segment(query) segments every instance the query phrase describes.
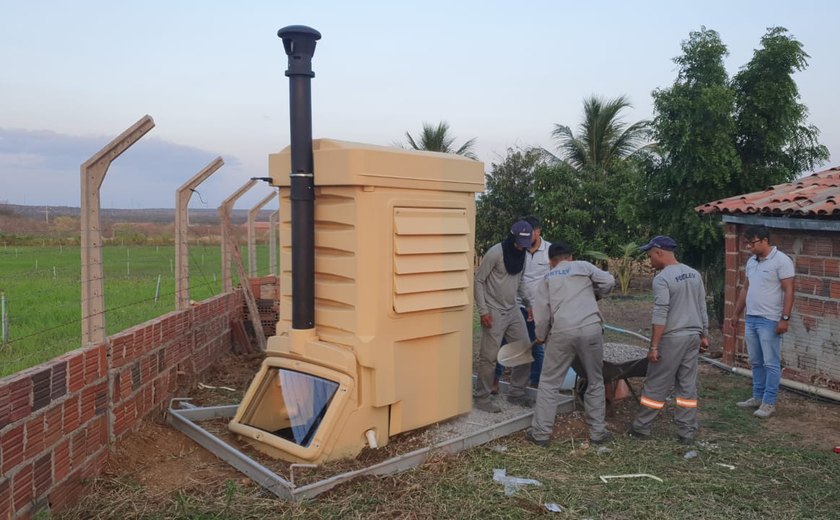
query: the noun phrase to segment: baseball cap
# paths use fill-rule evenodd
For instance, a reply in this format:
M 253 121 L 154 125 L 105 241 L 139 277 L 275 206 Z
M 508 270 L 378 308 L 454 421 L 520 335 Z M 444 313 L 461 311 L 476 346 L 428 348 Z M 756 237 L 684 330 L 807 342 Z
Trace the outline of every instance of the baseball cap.
M 653 248 L 657 248 L 662 249 L 668 251 L 672 251 L 677 248 L 677 244 L 675 240 L 670 237 L 666 236 L 655 236 L 646 244 L 638 248 L 643 251 L 648 251 Z
M 532 235 L 533 228 L 526 220 L 519 220 L 511 227 L 511 234 L 514 235 L 516 245 L 525 248 L 530 248 L 533 242 Z

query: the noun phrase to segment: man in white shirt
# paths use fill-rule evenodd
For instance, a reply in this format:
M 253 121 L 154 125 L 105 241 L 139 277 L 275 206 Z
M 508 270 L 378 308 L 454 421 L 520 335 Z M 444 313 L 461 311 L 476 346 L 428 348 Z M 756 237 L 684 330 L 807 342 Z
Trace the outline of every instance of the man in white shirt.
M 776 398 L 781 377 L 781 335 L 787 332 L 794 299 L 794 265 L 792 260 L 770 243 L 769 230 L 764 226 L 751 226 L 746 229 L 743 235 L 747 249 L 753 254 L 746 263 L 746 281 L 738 297 L 728 330 L 729 334 L 735 334 L 741 313 L 746 309 L 745 330 L 745 341 L 751 362 L 753 379 L 753 397 L 736 404 L 742 408 L 756 408 L 754 415 L 761 418 L 770 417 L 775 411 Z

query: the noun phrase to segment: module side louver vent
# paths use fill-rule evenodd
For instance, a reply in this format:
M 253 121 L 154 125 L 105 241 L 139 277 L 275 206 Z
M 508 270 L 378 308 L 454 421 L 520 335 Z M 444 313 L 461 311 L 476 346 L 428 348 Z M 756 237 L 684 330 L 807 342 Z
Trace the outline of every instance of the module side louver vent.
M 393 308 L 396 313 L 404 313 L 444 309 L 469 305 L 469 243 L 470 231 L 466 209 L 395 207 L 394 212 L 394 279 Z

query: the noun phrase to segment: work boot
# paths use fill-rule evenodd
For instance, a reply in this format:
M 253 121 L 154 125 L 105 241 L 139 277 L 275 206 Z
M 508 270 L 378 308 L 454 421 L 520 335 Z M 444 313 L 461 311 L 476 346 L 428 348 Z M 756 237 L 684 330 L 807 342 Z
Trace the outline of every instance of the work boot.
M 499 393 L 499 383 L 500 383 L 498 378 L 494 378 L 491 388 L 491 395 L 498 395 Z
M 649 434 L 645 434 L 638 431 L 634 428 L 632 423 L 630 423 L 627 428 L 626 433 L 631 437 L 635 438 L 639 440 L 647 441 L 652 439 L 652 436 Z
M 538 446 L 546 446 L 550 441 L 550 439 L 538 439 L 534 437 L 531 429 L 526 431 L 524 436 L 526 441 L 527 441 Z
M 745 401 L 737 402 L 736 405 L 737 407 L 742 408 L 758 408 L 762 405 L 762 401 L 758 400 L 753 397 L 751 397 Z
M 500 413 L 501 409 L 496 403 L 489 399 L 485 401 L 474 401 L 474 408 L 485 412 L 492 413 Z
M 681 445 L 694 445 L 696 440 L 692 437 L 690 437 L 678 436 L 678 440 L 677 442 Z
M 601 445 L 610 442 L 614 440 L 614 436 L 611 432 L 607 431 L 603 436 L 598 439 L 594 439 L 590 438 L 590 444 Z
M 527 408 L 532 408 L 534 405 L 534 401 L 535 400 L 524 394 L 519 396 L 508 396 L 507 399 L 509 403 L 519 406 Z
M 771 405 L 762 403 L 760 407 L 753 413 L 756 417 L 763 418 L 769 418 L 775 411 L 775 405 Z

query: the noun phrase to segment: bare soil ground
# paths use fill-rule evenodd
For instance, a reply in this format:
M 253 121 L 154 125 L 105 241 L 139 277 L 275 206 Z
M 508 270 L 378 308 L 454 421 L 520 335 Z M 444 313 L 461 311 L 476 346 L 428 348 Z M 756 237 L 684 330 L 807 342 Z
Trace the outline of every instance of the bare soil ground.
M 123 442 L 112 458 L 106 473 L 97 481 L 95 494 L 86 498 L 79 507 L 61 518 L 111 518 L 118 517 L 151 518 L 238 518 L 240 514 L 205 516 L 186 513 L 182 516 L 157 512 L 178 510 L 189 511 L 201 509 L 199 503 L 209 490 L 229 490 L 211 495 L 218 506 L 202 505 L 212 511 L 235 509 L 224 497 L 243 492 L 253 503 L 253 518 L 264 518 L 256 512 L 276 508 L 278 518 L 350 517 L 427 518 L 449 514 L 459 517 L 482 518 L 480 508 L 456 513 L 443 507 L 453 498 L 446 494 L 480 476 L 469 472 L 499 462 L 494 458 L 504 456 L 509 464 L 529 462 L 520 452 L 547 453 L 524 443 L 519 433 L 468 454 L 438 458 L 409 473 L 383 479 L 365 478 L 339 487 L 325 495 L 320 505 L 298 505 L 277 503 L 250 480 L 161 421 L 148 424 Z M 703 365 L 701 369 L 701 413 L 702 435 L 718 443 L 751 448 L 755 443 L 770 442 L 770 454 L 748 452 L 738 464 L 747 465 L 752 457 L 772 457 L 774 442 L 815 453 L 827 453 L 840 443 L 840 407 L 782 390 L 777 415 L 763 423 L 733 405 L 734 398 L 749 395 L 749 380 Z M 189 395 L 196 405 L 237 404 L 262 360 L 259 355 L 227 357 L 212 368 L 201 383 L 218 388 L 193 388 Z M 586 444 L 587 429 L 581 410 L 558 417 L 553 437 L 555 458 L 544 462 L 555 469 L 542 477 L 570 484 L 563 472 L 573 473 L 591 464 L 594 450 Z M 637 295 L 631 298 L 604 299 L 600 304 L 606 323 L 648 335 L 652 303 L 649 296 Z M 393 442 L 388 450 L 366 451 L 358 460 L 345 462 L 348 471 L 423 445 L 423 430 Z M 637 404 L 631 397 L 608 407 L 609 429 L 619 434 L 636 412 Z M 507 503 L 518 519 L 543 514 L 540 504 L 524 496 Z M 669 411 L 655 424 L 654 436 L 673 438 L 674 430 Z M 634 447 L 626 469 L 640 469 L 644 463 Z M 640 341 L 624 335 L 614 335 L 606 340 L 641 345 Z M 444 487 L 444 497 L 431 498 L 427 495 L 433 483 Z M 712 453 L 720 454 L 716 444 L 709 444 L 700 449 Z M 636 513 L 624 515 L 603 514 L 602 518 L 633 518 Z M 227 435 L 224 422 L 214 426 L 220 435 Z M 476 507 L 478 498 L 465 495 L 462 499 Z M 713 331 L 713 348 L 719 344 L 719 331 Z M 318 479 L 319 471 L 303 476 L 309 481 Z M 263 457 L 240 442 L 240 447 L 257 457 Z M 592 504 L 585 506 L 596 510 L 613 506 Z M 664 513 L 656 517 L 671 518 L 686 517 L 677 512 L 674 517 Z M 531 465 L 542 467 L 541 459 L 531 458 Z M 629 441 L 621 440 L 615 450 L 621 451 Z M 633 388 L 640 390 L 642 379 L 632 381 Z M 284 473 L 283 463 L 274 462 L 278 472 Z M 748 515 L 761 513 L 761 507 L 751 511 L 747 505 Z M 122 500 L 131 505 L 116 506 L 114 502 Z M 595 465 L 605 465 L 599 454 Z M 737 505 L 730 513 L 744 512 Z M 233 387 L 233 393 L 218 387 Z M 825 479 L 815 475 L 817 484 Z M 658 463 L 654 453 L 651 464 Z M 568 500 L 575 500 L 571 490 Z

